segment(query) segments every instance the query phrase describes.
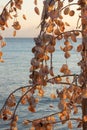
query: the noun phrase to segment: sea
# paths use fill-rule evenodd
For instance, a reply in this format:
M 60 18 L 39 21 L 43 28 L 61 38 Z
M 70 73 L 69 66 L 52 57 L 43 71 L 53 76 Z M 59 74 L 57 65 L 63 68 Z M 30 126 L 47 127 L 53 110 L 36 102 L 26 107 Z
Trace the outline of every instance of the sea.
M 0 110 L 4 104 L 5 101 L 9 94 L 17 88 L 24 86 L 29 85 L 29 81 L 30 67 L 31 66 L 30 64 L 31 60 L 34 56 L 32 52 L 32 49 L 35 45 L 33 38 L 5 38 L 6 43 L 7 45 L 2 49 L 3 53 L 3 58 L 5 62 L 4 63 L 0 63 Z M 25 125 L 22 124 L 24 123 L 20 123 L 27 119 L 32 120 L 32 119 L 36 119 L 47 115 L 52 114 L 59 111 L 58 106 L 59 99 L 54 100 L 50 99 L 50 93 L 53 92 L 55 93 L 56 89 L 56 88 L 61 89 L 61 86 L 59 85 L 55 87 L 54 85 L 49 84 L 45 89 L 45 93 L 46 93 L 44 97 L 40 99 L 39 105 L 38 103 L 37 106 L 37 111 L 36 113 L 32 113 L 28 111 L 27 110 L 27 106 L 25 107 L 24 105 L 20 105 L 17 111 L 17 113 L 19 116 L 18 126 L 18 130 L 30 130 L 29 126 Z M 80 53 L 77 52 L 76 49 L 79 44 L 81 44 L 81 40 L 82 39 L 78 38 L 76 43 L 70 41 L 73 46 L 73 48 L 71 52 L 71 56 L 67 61 L 64 57 L 64 53 L 60 50 L 60 46 L 62 46 L 64 41 L 65 40 L 59 41 L 58 40 L 55 47 L 55 51 L 53 55 L 53 63 L 55 76 L 60 74 L 60 71 L 59 71 L 62 65 L 67 63 L 69 66 L 69 68 L 73 74 L 80 74 L 81 70 L 79 66 L 76 64 L 81 60 L 81 56 Z M 62 124 L 60 123 L 55 125 L 54 130 L 67 130 L 68 128 L 67 124 Z M 1 119 L 0 122 L 0 130 L 6 130 L 9 126 L 8 122 L 3 122 Z M 73 130 L 77 130 L 78 129 L 80 130 L 80 128 L 76 128 L 76 126 L 75 122 L 71 122 L 73 123 Z M 77 115 L 76 115 L 78 118 L 80 114 L 81 117 L 81 110 L 79 110 L 79 114 Z M 18 92 L 17 94 L 17 98 L 19 98 L 20 94 Z M 53 106 L 54 107 L 49 107 L 49 106 Z

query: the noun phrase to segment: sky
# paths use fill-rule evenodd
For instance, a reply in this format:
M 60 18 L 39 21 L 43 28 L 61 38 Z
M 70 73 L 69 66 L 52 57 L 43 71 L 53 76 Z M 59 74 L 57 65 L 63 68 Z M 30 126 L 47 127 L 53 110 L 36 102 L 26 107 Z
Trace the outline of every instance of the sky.
M 34 6 L 35 8 L 34 1 L 35 0 L 23 0 L 22 10 L 19 10 L 18 13 L 19 16 L 18 19 L 20 21 L 21 25 L 21 29 L 17 31 L 17 35 L 15 36 L 20 37 L 34 37 L 38 35 L 39 33 L 40 28 L 37 28 L 40 23 L 41 19 L 40 21 L 41 12 L 43 5 L 42 1 L 44 0 L 38 0 L 38 4 L 37 7 L 38 7 L 40 11 L 40 15 L 37 15 L 34 11 Z M 8 26 L 10 27 L 5 29 L 7 30 L 0 32 L 4 37 L 13 37 L 13 33 L 14 29 L 10 26 L 12 25 L 12 20 L 10 20 L 9 22 L 8 20 Z M 0 13 L 1 11 L 2 10 L 4 6 L 9 0 L 0 0 Z M 22 17 L 23 14 L 25 14 L 27 18 L 27 20 L 24 20 Z
M 20 30 L 17 31 L 17 33 L 16 37 L 35 37 L 39 34 L 40 28 L 37 28 L 41 21 L 40 22 L 40 18 L 43 6 L 43 0 L 37 0 L 38 2 L 37 8 L 38 7 L 40 11 L 40 15 L 37 15 L 34 11 L 34 6 L 35 8 L 34 1 L 35 0 L 23 0 L 22 10 L 19 10 L 18 13 L 18 17 L 19 15 L 18 19 L 20 22 L 21 26 L 22 26 Z M 8 23 L 9 28 L 6 28 L 6 30 L 1 32 L 0 33 L 5 37 L 13 37 L 13 33 L 14 29 L 11 27 L 12 23 L 12 21 L 11 19 Z M 72 18 L 67 19 L 67 16 L 65 16 L 65 21 L 68 21 L 68 23 L 71 23 L 71 29 L 73 29 L 76 23 L 78 17 L 76 16 L 78 15 L 77 13 L 75 18 L 71 17 Z M 0 11 L 2 10 L 4 6 L 9 0 L 0 0 Z M 27 18 L 26 22 L 22 17 L 23 14 L 25 14 Z M 70 9 L 73 9 L 73 7 L 75 8 L 74 6 Z M 78 0 L 74 1 L 76 2 Z

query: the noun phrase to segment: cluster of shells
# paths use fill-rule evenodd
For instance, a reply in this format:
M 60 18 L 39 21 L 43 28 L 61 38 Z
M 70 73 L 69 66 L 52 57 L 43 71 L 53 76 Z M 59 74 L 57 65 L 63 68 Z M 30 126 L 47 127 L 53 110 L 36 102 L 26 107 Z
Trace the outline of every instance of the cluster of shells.
M 5 28 L 9 27 L 8 22 L 10 18 L 11 20 L 12 18 L 13 22 L 12 26 L 14 30 L 13 32 L 13 36 L 16 36 L 16 31 L 20 29 L 21 29 L 21 27 L 20 23 L 17 19 L 18 15 L 17 10 L 20 9 L 20 11 L 23 3 L 23 0 L 10 0 L 6 5 L 3 10 L 1 14 L 0 15 L 0 30 L 1 32 L 5 30 Z M 0 36 L 0 42 L 1 40 L 0 45 L 0 50 L 4 45 L 5 47 L 5 44 L 4 39 L 2 43 L 2 39 L 3 39 L 1 35 Z M 23 13 L 23 19 L 27 20 L 26 19 L 26 17 Z M 3 62 L 3 60 L 0 60 L 0 62 Z M 2 53 L 0 56 L 1 58 Z
M 31 73 L 29 78 L 31 79 L 30 81 L 34 86 L 35 84 L 41 86 L 40 88 L 39 86 L 39 92 L 41 88 L 41 90 L 43 90 L 42 94 L 38 94 L 41 96 L 44 96 L 44 85 L 45 87 L 48 83 L 49 82 L 53 84 L 63 84 L 64 79 L 60 76 L 56 77 L 54 73 L 53 58 L 53 56 L 52 56 L 55 51 L 55 48 L 58 40 L 64 40 L 64 44 L 59 48 L 64 52 L 64 56 L 67 61 L 70 56 L 71 56 L 70 51 L 72 51 L 73 47 L 73 44 L 71 43 L 75 43 L 77 42 L 77 38 L 80 34 L 85 32 L 80 32 L 82 31 L 78 29 L 66 31 L 66 28 L 71 25 L 67 22 L 64 22 L 63 19 L 64 15 L 66 15 L 72 17 L 75 15 L 75 11 L 71 9 L 70 5 L 65 7 L 67 8 L 63 8 L 65 2 L 58 0 L 55 1 L 44 1 L 44 6 L 42 14 L 41 23 L 41 30 L 39 36 L 36 38 L 34 38 L 35 44 L 35 45 L 32 49 L 34 56 L 31 60 L 31 66 L 30 71 Z M 57 93 L 56 95 L 52 93 L 51 96 L 51 98 L 55 100 L 56 97 L 60 98 L 60 101 L 58 105 L 59 109 L 61 109 L 61 113 L 59 113 L 59 117 L 63 124 L 64 122 L 65 124 L 64 120 L 69 120 L 71 115 L 71 109 L 75 110 L 74 111 L 73 114 L 77 114 L 78 112 L 78 110 L 77 105 L 81 104 L 82 98 L 84 91 L 79 85 L 80 81 L 80 77 L 78 81 L 78 77 L 70 83 L 69 76 L 67 79 L 67 75 L 71 75 L 72 73 L 68 66 L 68 62 L 66 63 L 65 63 L 61 66 L 60 71 L 66 78 L 66 84 L 69 86 L 65 87 L 62 91 L 57 91 Z M 83 45 L 81 44 L 80 43 L 77 47 L 76 51 L 80 53 L 83 49 Z M 77 10 L 80 10 L 81 12 L 81 8 L 80 5 L 82 4 L 81 1 L 78 1 L 77 6 L 78 4 Z M 78 119 L 79 124 L 78 125 L 77 127 L 81 127 L 82 125 L 82 120 Z M 68 0 L 69 4 L 73 5 L 74 0 Z M 68 127 L 71 128 L 72 128 L 72 124 L 70 121 Z M 36 10 L 35 12 L 38 14 Z M 35 125 L 34 128 L 36 128 Z M 62 13 L 64 14 L 63 16 Z M 50 79 L 51 76 L 51 81 Z
M 75 12 L 75 11 L 70 9 L 70 6 L 67 6 L 64 10 L 63 7 L 64 2 L 61 2 L 60 0 L 58 1 L 51 1 L 53 2 L 47 1 L 49 2 L 44 1 L 44 7 L 41 20 L 41 30 L 40 35 L 36 38 L 34 39 L 35 43 L 35 45 L 32 49 L 34 56 L 31 61 L 31 65 L 30 72 L 31 72 L 30 79 L 32 79 L 32 83 L 37 84 L 46 85 L 47 79 L 48 81 L 48 76 L 54 76 L 52 58 L 53 53 L 55 52 L 55 48 L 56 42 L 57 40 L 61 40 L 64 39 L 64 46 L 60 46 L 61 50 L 64 52 L 64 56 L 66 59 L 66 60 L 71 57 L 70 52 L 73 48 L 73 44 L 72 46 L 71 42 L 77 42 L 77 36 L 81 35 L 80 34 L 80 31 L 78 30 L 65 31 L 67 27 L 67 26 L 71 26 L 66 22 L 63 22 L 63 17 L 62 13 L 63 11 L 64 15 L 74 16 Z M 63 64 L 61 68 L 60 67 L 60 72 L 64 74 L 70 74 L 71 72 L 69 68 L 68 69 L 68 64 Z M 82 50 L 82 46 L 81 44 L 77 47 L 77 51 L 79 52 Z M 71 3 L 72 3 L 72 1 L 68 1 Z

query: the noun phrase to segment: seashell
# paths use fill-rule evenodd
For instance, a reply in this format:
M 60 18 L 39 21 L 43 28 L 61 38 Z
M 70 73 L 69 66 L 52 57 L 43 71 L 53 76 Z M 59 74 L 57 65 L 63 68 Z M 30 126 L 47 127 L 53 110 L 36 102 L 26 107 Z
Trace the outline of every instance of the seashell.
M 60 35 L 56 37 L 58 38 L 56 39 L 60 40 L 64 37 L 61 35 Z
M 53 46 L 57 45 L 56 44 L 56 40 L 54 39 L 49 43 Z
M 48 55 L 44 55 L 44 57 L 43 57 L 45 61 L 49 60 L 49 56 Z
M 35 108 L 33 106 L 29 106 L 28 109 L 30 111 L 34 113 L 35 112 L 36 112 Z
M 62 81 L 62 79 L 59 75 L 56 79 L 55 77 L 55 83 L 58 83 Z
M 39 53 L 43 53 L 44 51 L 45 50 L 41 47 L 37 46 L 35 47 L 35 51 L 37 51 Z
M 60 72 L 66 74 L 71 74 L 71 72 L 68 68 L 68 65 L 67 64 L 63 64 L 61 68 L 60 67 Z
M 13 35 L 15 38 L 16 34 L 16 30 L 13 31 Z
M 73 42 L 77 42 L 77 40 L 75 34 L 73 34 L 75 33 L 71 34 L 71 38 Z
M 16 22 L 14 22 L 12 26 L 15 28 L 13 29 L 20 30 L 21 26 L 17 20 Z
M 63 19 L 63 16 L 59 14 L 59 19 Z
M 58 28 L 54 30 L 54 34 L 56 35 L 60 35 L 61 32 L 60 32 Z
M 58 1 L 58 9 L 61 9 L 63 6 L 63 2 L 62 1 Z
M 42 69 L 42 73 L 47 74 L 49 73 L 49 69 L 48 66 L 44 66 Z
M 0 56 L 1 58 L 3 54 L 4 53 L 0 51 Z
M 65 26 L 63 25 L 61 26 L 60 27 L 60 31 L 63 32 L 64 32 L 65 28 Z
M 20 9 L 21 11 L 21 4 L 17 4 L 15 3 L 16 8 Z
M 68 70 L 68 65 L 67 64 L 63 64 L 60 70 L 60 72 L 65 72 L 63 71 Z
M 70 43 L 67 39 L 64 43 L 64 45 L 70 45 Z
M 60 20 L 59 19 L 58 24 L 59 27 L 64 26 L 64 24 L 62 20 Z
M 70 16 L 74 16 L 75 12 L 74 10 L 70 10 L 69 13 Z
M 81 44 L 77 46 L 77 52 L 81 52 L 83 48 L 82 44 Z
M 23 13 L 23 16 L 22 16 L 25 21 L 26 19 L 26 17 Z
M 6 46 L 6 42 L 2 41 L 1 43 L 1 47 L 2 47 Z
M 5 22 L 2 18 L 0 14 L 0 25 L 3 26 L 5 25 Z
M 46 50 L 47 52 L 52 53 L 56 50 L 55 49 L 54 46 L 53 46 L 49 44 L 48 46 L 47 44 Z
M 51 6 L 48 6 L 48 10 L 49 12 L 52 11 L 54 6 L 53 5 L 49 5 Z
M 37 5 L 37 0 L 34 0 L 34 4 Z
M 32 58 L 31 63 L 31 65 L 36 66 L 34 67 L 39 67 L 40 62 L 38 61 L 34 58 Z
M 67 15 L 68 15 L 70 10 L 68 6 L 66 9 L 65 7 L 64 14 Z
M 59 20 L 55 18 L 54 21 L 57 25 L 59 24 Z
M 36 7 L 35 6 L 34 10 L 37 15 L 41 14 L 40 13 L 38 8 Z
M 53 26 L 51 25 L 47 27 L 46 31 L 49 33 L 53 32 Z
M 5 30 L 5 27 L 1 26 L 0 28 L 1 30 Z
M 67 52 L 66 51 L 64 55 L 66 59 L 70 57 L 70 53 L 68 51 Z

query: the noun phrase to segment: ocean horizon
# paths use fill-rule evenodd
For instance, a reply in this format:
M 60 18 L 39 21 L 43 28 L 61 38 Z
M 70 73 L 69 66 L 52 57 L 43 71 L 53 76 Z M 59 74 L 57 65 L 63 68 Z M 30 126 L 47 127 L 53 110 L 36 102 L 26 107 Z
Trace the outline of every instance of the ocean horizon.
M 3 52 L 3 58 L 5 61 L 4 63 L 0 63 L 0 103 L 0 110 L 6 99 L 11 92 L 17 88 L 28 85 L 29 83 L 29 76 L 30 72 L 29 70 L 31 65 L 30 64 L 31 60 L 34 56 L 32 52 L 32 49 L 35 45 L 33 38 L 24 37 L 20 38 L 18 37 L 12 38 L 14 37 L 6 38 L 8 37 L 4 38 L 7 44 L 2 50 Z M 21 125 L 21 122 L 25 119 L 31 119 L 44 116 L 51 113 L 59 111 L 58 110 L 58 101 L 60 100 L 56 99 L 54 103 L 53 100 L 50 99 L 50 92 L 56 91 L 56 88 L 52 87 L 54 86 L 49 85 L 46 89 L 46 94 L 44 98 L 42 98 L 40 102 L 37 106 L 37 111 L 32 117 L 32 113 L 26 112 L 24 111 L 27 111 L 27 107 L 25 105 L 25 107 L 20 105 L 20 106 L 18 109 L 17 113 L 19 116 L 18 126 L 19 130 L 28 130 L 30 129 L 26 126 Z M 68 59 L 67 62 L 69 66 L 69 67 L 73 74 L 80 74 L 81 71 L 79 66 L 76 64 L 81 60 L 81 56 L 80 53 L 75 52 L 78 45 L 79 44 L 81 44 L 81 38 L 78 38 L 77 43 L 70 42 L 72 43 L 74 47 L 72 51 L 71 52 L 71 58 Z M 66 60 L 63 53 L 60 49 L 60 45 L 63 45 L 63 40 L 61 41 L 57 41 L 56 48 L 55 48 L 56 50 L 54 54 L 53 55 L 53 63 L 55 75 L 61 74 L 59 70 L 62 64 L 66 63 Z M 67 130 L 68 128 L 66 124 L 64 125 L 59 124 L 59 125 L 55 127 L 55 130 Z M 8 128 L 8 126 L 7 122 L 0 121 L 0 129 L 3 130 L 4 130 Z M 52 104 L 56 107 L 54 108 L 49 108 L 49 105 Z M 75 124 L 75 122 L 73 122 L 73 130 L 75 130 L 76 129 Z M 58 86 L 60 90 L 60 88 L 62 87 Z M 19 92 L 17 96 L 19 97 Z M 80 127 L 79 130 L 81 130 Z M 81 114 L 81 111 L 80 112 Z

